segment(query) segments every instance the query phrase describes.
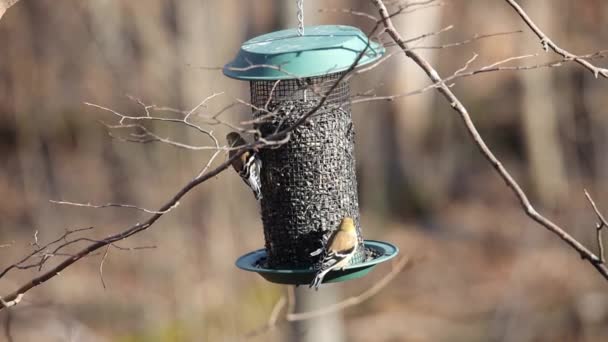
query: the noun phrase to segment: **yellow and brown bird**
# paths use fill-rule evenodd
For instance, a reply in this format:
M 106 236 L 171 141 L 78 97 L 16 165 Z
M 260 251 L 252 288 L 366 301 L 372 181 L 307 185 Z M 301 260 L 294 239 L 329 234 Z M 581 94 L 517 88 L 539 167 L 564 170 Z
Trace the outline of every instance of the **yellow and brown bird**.
M 312 256 L 323 253 L 322 260 L 315 277 L 309 287 L 313 287 L 317 290 L 326 274 L 331 271 L 341 269 L 349 265 L 350 261 L 357 251 L 359 241 L 358 240 L 356 229 L 353 219 L 349 217 L 345 217 L 341 221 L 339 228 L 332 233 L 321 252 L 315 252 L 311 253 Z
M 234 169 L 244 181 L 253 191 L 256 200 L 260 200 L 262 198 L 261 187 L 261 174 L 262 162 L 257 154 L 253 151 L 247 151 L 231 162 Z M 230 132 L 226 137 L 227 140 L 230 147 L 237 147 L 246 145 L 247 143 L 238 132 Z M 229 158 L 232 158 L 239 150 L 229 150 Z

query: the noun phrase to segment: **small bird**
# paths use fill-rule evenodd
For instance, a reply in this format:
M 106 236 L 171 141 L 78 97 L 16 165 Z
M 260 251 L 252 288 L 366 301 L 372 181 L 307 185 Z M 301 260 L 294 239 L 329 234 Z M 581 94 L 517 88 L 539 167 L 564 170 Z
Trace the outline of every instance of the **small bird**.
M 262 198 L 261 187 L 261 174 L 262 162 L 261 160 L 255 151 L 247 151 L 231 162 L 234 169 L 244 181 L 253 191 L 256 200 L 260 200 Z M 247 144 L 240 134 L 235 132 L 230 132 L 226 137 L 227 140 L 230 147 L 239 147 Z M 236 154 L 238 150 L 229 150 L 229 158 L 232 158 Z
M 318 250 L 310 254 L 313 256 L 323 253 L 323 257 L 315 277 L 309 286 L 310 288 L 315 287 L 316 291 L 323 280 L 328 271 L 342 269 L 349 265 L 350 261 L 355 254 L 359 243 L 353 218 L 346 217 L 341 220 L 339 228 L 332 233 L 321 252 Z

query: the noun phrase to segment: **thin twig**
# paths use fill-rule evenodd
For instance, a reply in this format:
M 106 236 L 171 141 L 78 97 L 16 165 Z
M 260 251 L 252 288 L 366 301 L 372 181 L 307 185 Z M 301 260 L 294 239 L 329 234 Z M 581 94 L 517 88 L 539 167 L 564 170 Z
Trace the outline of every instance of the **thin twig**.
M 483 71 L 493 69 L 500 65 L 505 64 L 512 61 L 524 59 L 538 56 L 538 54 L 526 54 L 528 55 L 523 55 L 510 57 L 494 63 L 484 67 L 479 70 Z
M 155 245 L 143 246 L 129 247 L 125 247 L 119 246 L 114 243 L 110 245 L 110 246 L 122 251 L 131 251 L 138 250 L 151 249 L 155 249 L 158 247 Z
M 214 161 L 219 155 L 221 151 L 216 151 L 209 159 L 205 166 L 202 169 L 197 176 L 197 177 L 201 177 L 202 175 L 206 173 L 211 166 Z
M 100 280 L 104 290 L 106 289 L 106 286 L 103 275 L 103 268 L 104 264 L 109 252 L 110 246 L 113 246 L 111 245 L 107 245 L 105 249 L 105 251 L 102 258 L 100 262 L 99 271 Z
M 189 121 L 190 116 L 197 111 L 200 107 L 204 105 L 210 100 L 224 93 L 214 93 L 201 101 L 199 104 L 186 113 L 183 119 L 161 117 L 151 116 L 149 109 L 155 109 L 156 105 L 147 105 L 139 99 L 128 95 L 129 98 L 143 107 L 145 112 L 145 116 L 137 116 L 127 115 L 106 107 L 100 105 L 87 102 L 84 102 L 85 105 L 93 107 L 111 113 L 119 118 L 118 125 L 114 127 L 107 125 L 110 128 L 116 128 L 129 127 L 125 123 L 125 121 L 156 121 L 183 124 L 194 129 L 210 138 L 214 142 L 215 147 L 219 147 L 219 142 L 212 131 L 207 130 Z M 150 132 L 144 127 L 140 125 L 135 126 L 129 126 L 139 128 L 143 130 L 158 141 L 169 143 L 166 140 L 155 135 Z M 179 143 L 175 143 L 174 145 L 179 145 Z M 167 110 L 167 108 L 162 109 Z
M 103 208 L 108 208 L 112 207 L 121 208 L 135 209 L 146 213 L 155 214 L 161 213 L 163 214 L 168 212 L 172 210 L 179 205 L 179 202 L 175 203 L 175 205 L 165 211 L 161 212 L 140 207 L 134 205 L 126 204 L 113 203 L 109 203 L 98 205 L 93 204 L 89 203 L 83 203 L 64 201 L 50 200 L 48 201 L 55 204 L 64 205 L 75 206 L 79 207 L 96 208 L 96 209 Z
M 14 269 L 27 269 L 35 267 L 41 267 L 50 257 L 55 255 L 63 247 L 73 242 L 66 239 L 73 234 L 93 229 L 95 227 L 86 227 L 72 230 L 68 230 L 58 238 L 46 244 L 41 246 L 38 241 L 38 230 L 35 231 L 34 236 L 34 242 L 30 244 L 36 247 L 32 252 L 19 261 L 5 268 L 0 274 L 0 278 L 4 277 L 8 272 Z M 61 242 L 62 241 L 67 241 L 51 252 L 48 251 L 49 248 Z M 40 260 L 33 264 L 24 264 L 34 257 L 40 258 Z
M 101 122 L 99 122 L 108 129 L 108 135 L 114 139 L 125 142 L 131 142 L 144 144 L 154 142 L 159 142 L 176 147 L 191 150 L 200 151 L 217 150 L 222 148 L 217 145 L 210 146 L 208 145 L 199 146 L 186 144 L 175 141 L 169 138 L 163 138 L 149 130 L 145 126 L 138 124 L 126 124 L 120 123 L 117 125 L 112 125 Z M 121 129 L 130 129 L 135 128 L 144 133 L 131 133 L 129 138 L 118 136 L 111 132 L 112 130 Z M 172 121 L 174 122 L 180 122 L 179 121 Z M 212 135 L 212 132 L 208 133 Z
M 200 108 L 206 104 L 207 102 L 216 97 L 224 94 L 224 92 L 217 92 L 219 93 L 214 93 L 204 99 L 197 105 L 188 112 L 186 114 L 184 118 L 184 121 L 187 121 L 193 113 L 194 113 Z
M 456 70 L 454 74 L 459 74 L 467 70 L 472 63 L 477 59 L 478 55 L 479 54 L 474 53 L 474 54 L 464 65 L 464 66 L 457 70 Z
M 598 247 L 598 252 L 602 263 L 605 263 L 605 258 L 603 242 L 602 236 L 602 232 L 603 228 L 608 228 L 608 223 L 602 214 L 598 209 L 594 201 L 586 189 L 584 191 L 586 197 L 590 203 L 597 216 L 598 221 L 599 221 L 596 225 L 596 236 Z
M 533 31 L 535 35 L 539 38 L 544 50 L 547 51 L 550 49 L 564 58 L 568 60 L 573 60 L 593 73 L 596 79 L 600 75 L 608 79 L 608 69 L 595 66 L 580 56 L 575 55 L 560 47 L 556 44 L 539 28 L 518 3 L 514 0 L 505 0 L 517 13 L 528 27 Z

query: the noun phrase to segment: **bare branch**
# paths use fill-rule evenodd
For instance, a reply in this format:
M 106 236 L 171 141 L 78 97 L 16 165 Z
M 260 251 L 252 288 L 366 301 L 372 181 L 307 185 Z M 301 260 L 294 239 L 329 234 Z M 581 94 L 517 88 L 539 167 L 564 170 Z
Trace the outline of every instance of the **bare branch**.
M 608 223 L 604 217 L 598 209 L 595 203 L 586 189 L 584 189 L 585 195 L 591 205 L 597 216 L 598 221 L 599 221 L 596 225 L 596 236 L 598 247 L 598 251 L 601 261 L 605 264 L 605 258 L 603 242 L 602 236 L 602 232 L 603 228 L 608 228 Z
M 119 246 L 114 243 L 110 245 L 110 246 L 122 251 L 132 251 L 137 250 L 152 249 L 156 249 L 157 247 L 156 245 L 144 246 L 129 247 L 125 247 Z
M 192 114 L 198 111 L 198 109 L 206 105 L 207 102 L 216 97 L 224 94 L 224 92 L 217 92 L 219 93 L 214 93 L 201 101 L 198 105 L 191 109 L 186 115 L 184 119 L 186 122 Z
M 154 142 L 159 142 L 176 147 L 196 151 L 222 149 L 217 145 L 212 146 L 206 145 L 201 146 L 197 145 L 190 145 L 175 141 L 170 138 L 163 138 L 147 129 L 145 126 L 138 124 L 126 124 L 110 125 L 103 122 L 99 122 L 108 129 L 108 135 L 112 138 L 120 141 L 127 142 L 141 143 L 144 144 Z M 113 133 L 112 130 L 123 129 L 130 129 L 135 128 L 143 133 L 130 133 L 130 137 L 126 138 L 126 137 L 119 136 Z
M 601 75 L 605 78 L 608 78 L 608 69 L 604 68 L 598 67 L 589 62 L 585 59 L 581 57 L 571 53 L 555 44 L 530 18 L 520 5 L 514 0 L 505 0 L 517 13 L 528 27 L 533 31 L 535 35 L 539 38 L 544 50 L 547 51 L 551 50 L 560 55 L 567 60 L 573 60 L 593 73 L 596 79 Z
M 197 178 L 202 177 L 208 170 L 211 166 L 213 162 L 217 157 L 220 153 L 222 151 L 216 151 L 211 157 L 207 163 L 201 170 L 197 176 Z
M 179 205 L 179 202 L 175 203 L 176 204 L 165 211 L 161 212 L 144 208 L 139 207 L 134 205 L 126 204 L 112 203 L 108 203 L 100 205 L 96 205 L 89 203 L 79 203 L 75 202 L 63 201 L 49 200 L 49 202 L 56 204 L 63 205 L 67 205 L 80 207 L 97 208 L 107 208 L 111 207 L 124 208 L 135 209 L 146 213 L 155 214 L 162 214 L 166 213 L 170 211 Z
M 446 99 L 452 108 L 457 112 L 464 123 L 467 130 L 473 141 L 483 155 L 502 178 L 517 198 L 526 214 L 535 221 L 556 235 L 578 252 L 582 258 L 588 261 L 604 278 L 608 280 L 608 269 L 599 257 L 594 254 L 564 230 L 556 224 L 537 212 L 522 189 L 500 162 L 486 144 L 473 123 L 467 110 L 457 97 L 453 93 L 436 71 L 428 62 L 428 61 L 414 51 L 410 50 L 408 46 L 400 35 L 396 30 L 390 18 L 387 10 L 382 0 L 371 0 L 377 8 L 387 32 L 407 56 L 415 62 L 428 76 L 437 85 L 437 89 Z
M 411 43 L 417 41 L 419 41 L 432 36 L 438 35 L 445 32 L 452 30 L 454 27 L 454 25 L 449 25 L 437 31 L 433 32 L 426 33 L 406 40 L 407 43 Z M 393 46 L 396 44 L 392 43 L 393 44 L 390 43 L 385 45 L 386 46 Z
M 475 53 L 465 64 L 464 66 L 457 70 L 456 70 L 454 74 L 456 75 L 461 73 L 468 69 L 470 65 L 471 64 L 477 59 L 478 55 L 478 54 Z
M 124 114 L 117 111 L 100 105 L 84 102 L 85 105 L 93 107 L 111 113 L 119 118 L 118 125 L 105 125 L 109 128 L 119 128 L 136 127 L 142 130 L 156 141 L 170 143 L 170 140 L 162 138 L 154 134 L 141 125 L 132 125 L 132 126 L 125 124 L 125 121 L 156 121 L 183 124 L 205 135 L 211 139 L 216 147 L 219 147 L 219 142 L 212 131 L 207 130 L 189 121 L 190 117 L 210 100 L 224 93 L 215 93 L 202 100 L 197 106 L 186 112 L 183 119 L 160 117 L 152 116 L 150 113 L 150 109 L 156 109 L 156 105 L 147 105 L 141 100 L 131 96 L 128 97 L 143 107 L 145 112 L 145 116 L 133 116 Z M 186 145 L 182 146 L 178 143 L 173 144 L 181 147 L 188 146 Z M 168 108 L 163 107 L 163 111 L 168 111 Z M 177 113 L 182 111 L 173 111 Z
M 103 268 L 104 264 L 109 252 L 109 249 L 111 245 L 107 245 L 105 249 L 105 251 L 102 258 L 100 262 L 99 271 L 100 280 L 102 284 L 104 290 L 106 289 L 106 285 L 103 276 Z
M 519 60 L 538 56 L 538 54 L 529 54 L 525 55 L 517 56 L 507 58 L 489 65 L 482 68 L 479 70 L 483 71 L 492 69 L 500 65 L 502 65 L 515 60 Z
M 67 238 L 72 235 L 81 232 L 93 229 L 95 227 L 87 227 L 72 230 L 68 230 L 58 238 L 46 244 L 41 246 L 38 241 L 38 230 L 36 230 L 33 237 L 35 241 L 30 244 L 36 247 L 32 252 L 19 261 L 5 268 L 0 274 L 0 278 L 4 277 L 7 273 L 13 269 L 27 269 L 36 267 L 41 268 L 44 263 L 51 257 L 57 255 L 55 254 L 61 247 L 49 252 L 49 248 L 63 241 L 70 242 Z M 25 264 L 32 258 L 39 258 L 40 260 L 33 264 Z

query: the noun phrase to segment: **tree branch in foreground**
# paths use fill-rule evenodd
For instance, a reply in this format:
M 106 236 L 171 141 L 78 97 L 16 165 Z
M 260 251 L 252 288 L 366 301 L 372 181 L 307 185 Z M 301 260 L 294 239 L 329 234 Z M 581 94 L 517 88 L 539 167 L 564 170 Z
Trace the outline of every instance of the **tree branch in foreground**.
M 597 256 L 555 223 L 538 213 L 530 201 L 525 193 L 511 175 L 488 147 L 474 125 L 468 111 L 447 85 L 434 68 L 421 56 L 416 52 L 411 50 L 397 31 L 394 26 L 389 16 L 389 12 L 382 0 L 370 0 L 377 8 L 381 18 L 387 32 L 395 42 L 403 51 L 405 55 L 411 59 L 423 70 L 434 83 L 438 84 L 437 89 L 450 104 L 451 107 L 458 113 L 474 143 L 489 162 L 512 191 L 519 201 L 526 214 L 535 221 L 556 235 L 578 252 L 582 258 L 586 260 L 608 281 L 608 269 L 601 258 Z
M 238 158 L 247 151 L 258 148 L 262 148 L 269 143 L 284 143 L 289 140 L 291 132 L 302 124 L 322 107 L 340 83 L 350 76 L 369 48 L 369 41 L 367 47 L 361 51 L 350 66 L 329 88 L 320 98 L 317 103 L 290 126 L 256 141 L 238 148 L 233 156 L 212 170 L 208 171 L 213 161 L 223 149 L 219 147 L 213 133 L 197 126 L 193 127 L 212 139 L 216 146 L 216 150 L 210 160 L 200 173 L 183 187 L 169 200 L 144 221 L 131 226 L 120 232 L 101 240 L 95 240 L 80 238 L 73 241 L 88 241 L 92 243 L 72 255 L 67 255 L 67 259 L 41 275 L 30 280 L 8 295 L 0 298 L 0 309 L 11 307 L 19 303 L 26 292 L 58 275 L 65 269 L 79 260 L 89 255 L 102 247 L 107 246 L 136 234 L 149 228 L 161 217 L 178 204 L 181 199 L 192 189 L 222 172 L 230 166 L 233 160 Z M 158 120 L 150 116 L 149 107 L 139 101 L 144 108 L 144 116 L 128 116 L 107 108 L 91 104 L 87 104 L 110 112 L 120 118 L 119 124 L 123 124 L 124 120 L 138 120 L 172 121 L 174 120 Z M 192 128 L 192 124 L 188 120 L 192 114 L 191 112 L 182 119 L 177 119 L 180 123 L 184 123 Z M 108 255 L 106 250 L 99 268 L 100 276 L 103 284 L 103 263 Z M 203 103 L 216 95 L 214 94 L 207 98 Z M 379 23 L 373 28 L 372 33 L 377 29 Z M 18 266 L 12 265 L 8 269 L 16 268 Z
M 340 83 L 355 74 L 355 68 L 369 46 L 360 53 L 352 64 L 332 85 L 320 98 L 319 102 L 289 127 L 239 148 L 232 158 L 211 169 L 213 162 L 221 153 L 231 149 L 226 146 L 221 146 L 212 131 L 192 122 L 194 115 L 207 101 L 222 93 L 212 94 L 190 111 L 176 111 L 172 109 L 145 104 L 141 101 L 133 98 L 143 109 L 143 114 L 136 116 L 126 115 L 102 106 L 87 103 L 85 104 L 106 111 L 118 118 L 118 125 L 105 125 L 109 129 L 134 129 L 139 131 L 122 140 L 142 143 L 159 142 L 193 150 L 211 150 L 215 152 L 196 177 L 187 183 L 157 210 L 152 210 L 125 204 L 117 204 L 111 203 L 99 205 L 63 201 L 61 204 L 98 208 L 111 206 L 135 209 L 151 214 L 145 221 L 132 225 L 117 233 L 101 240 L 82 238 L 69 240 L 65 246 L 82 241 L 91 243 L 74 254 L 65 254 L 66 259 L 51 269 L 22 285 L 16 290 L 0 300 L 0 310 L 18 304 L 26 292 L 58 275 L 71 265 L 101 248 L 106 247 L 99 268 L 100 280 L 105 287 L 103 277 L 103 266 L 108 254 L 110 246 L 118 248 L 114 243 L 148 229 L 163 215 L 179 204 L 179 202 L 190 190 L 220 173 L 230 166 L 231 162 L 249 150 L 285 143 L 289 140 L 291 131 L 303 123 L 324 105 L 328 97 Z M 600 244 L 600 258 L 591 252 L 557 225 L 538 213 L 531 204 L 524 192 L 489 149 L 477 131 L 466 109 L 451 91 L 446 82 L 458 78 L 474 75 L 478 73 L 505 70 L 520 70 L 528 67 L 502 67 L 504 63 L 529 56 L 512 57 L 474 71 L 466 71 L 476 56 L 472 58 L 450 78 L 442 79 L 431 65 L 407 45 L 412 39 L 404 40 L 395 29 L 391 21 L 392 17 L 404 11 L 404 7 L 400 7 L 397 12 L 390 14 L 381 0 L 371 0 L 378 8 L 381 20 L 376 22 L 370 37 L 382 23 L 394 43 L 426 72 L 433 84 L 423 89 L 432 89 L 437 88 L 459 114 L 473 140 L 484 155 L 515 194 L 528 216 L 557 235 L 576 250 L 598 270 L 608 280 L 608 268 L 604 265 L 603 248 L 601 244 L 601 228 L 598 228 L 598 244 Z M 147 129 L 142 122 L 163 122 L 183 124 L 212 139 L 213 146 L 193 147 L 162 137 Z M 202 117 L 210 127 L 218 124 L 242 131 L 247 131 L 219 119 L 220 114 L 234 105 L 229 105 L 213 116 Z M 588 68 L 590 64 L 585 57 L 560 53 L 564 59 L 546 66 L 554 66 L 567 61 L 575 61 Z M 320 310 L 320 314 L 358 304 L 360 300 L 349 299 L 348 302 Z M 168 111 L 181 114 L 182 118 L 170 118 L 152 115 L 151 111 Z M 42 266 L 48 257 L 41 250 L 32 254 L 26 258 L 42 256 L 42 263 L 36 264 L 42 271 Z M 287 314 L 286 320 L 307 319 L 299 314 Z M 278 315 L 274 309 L 269 323 L 276 322 Z M 548 45 L 557 52 L 562 50 L 547 40 Z M 8 267 L 10 269 L 18 268 L 24 264 L 17 263 Z M 416 2 L 420 5 L 431 3 L 435 0 Z M 430 33 L 413 39 L 418 40 L 436 33 Z M 475 36 L 473 40 L 482 38 L 489 35 Z M 365 299 L 376 293 L 372 291 L 372 295 L 358 296 Z M 596 68 L 598 73 L 602 73 L 602 69 Z M 380 291 L 373 287 L 368 290 Z M 262 65 L 250 67 L 270 67 Z M 596 53 L 590 56 L 601 56 Z M 7 273 L 7 269 L 0 277 Z

